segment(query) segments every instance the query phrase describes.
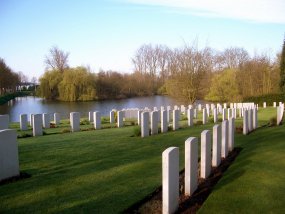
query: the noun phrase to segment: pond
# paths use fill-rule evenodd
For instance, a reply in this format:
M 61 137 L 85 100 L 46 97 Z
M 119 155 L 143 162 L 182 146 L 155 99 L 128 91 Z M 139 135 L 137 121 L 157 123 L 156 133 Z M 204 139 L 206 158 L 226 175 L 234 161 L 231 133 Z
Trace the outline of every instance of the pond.
M 0 114 L 9 114 L 11 122 L 18 122 L 20 114 L 36 114 L 47 113 L 52 114 L 56 112 L 60 113 L 62 118 L 69 118 L 69 112 L 80 112 L 82 117 L 87 117 L 89 111 L 100 111 L 102 116 L 109 116 L 109 112 L 113 109 L 120 110 L 124 108 L 143 108 L 147 107 L 151 108 L 155 107 L 180 105 L 181 104 L 174 99 L 167 96 L 158 96 L 138 97 L 126 99 L 114 100 L 95 101 L 85 102 L 72 102 L 52 101 L 48 101 L 38 97 L 29 96 L 25 97 L 19 97 L 3 105 L 0 105 Z M 202 101 L 198 101 L 199 104 Z

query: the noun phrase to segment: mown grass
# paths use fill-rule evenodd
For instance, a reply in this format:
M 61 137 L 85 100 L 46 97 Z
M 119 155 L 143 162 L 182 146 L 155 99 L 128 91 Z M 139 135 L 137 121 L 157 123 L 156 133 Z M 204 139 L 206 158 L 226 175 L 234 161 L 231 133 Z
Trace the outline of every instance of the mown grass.
M 184 161 L 184 141 L 191 136 L 200 136 L 201 130 L 212 129 L 213 124 L 201 125 L 188 128 L 184 119 L 180 124 L 183 128 L 179 130 L 146 138 L 133 137 L 134 126 L 129 126 L 122 128 L 111 128 L 73 133 L 62 133 L 62 129 L 66 129 L 70 125 L 64 120 L 60 127 L 52 129 L 46 129 L 47 135 L 43 136 L 18 139 L 19 147 L 20 168 L 22 172 L 30 173 L 33 177 L 0 186 L 0 213 L 84 213 L 88 212 L 97 213 L 119 213 L 152 192 L 161 184 L 161 153 L 170 146 L 178 146 L 180 150 L 180 169 L 183 169 Z M 268 118 L 272 117 L 275 111 L 272 107 L 259 112 L 260 124 Z M 254 133 L 248 136 L 236 135 L 237 145 L 248 145 Z M 256 149 L 252 145 L 248 150 L 248 158 Z M 80 128 L 87 128 L 93 125 L 84 125 Z M 10 126 L 17 128 L 17 123 Z M 271 128 L 261 130 L 276 130 Z M 242 154 L 247 150 L 243 149 Z M 237 123 L 241 122 L 240 118 Z
M 284 125 L 278 127 L 262 128 L 252 133 L 248 136 L 237 136 L 237 141 L 236 145 L 243 148 L 241 152 L 217 185 L 215 186 L 214 190 L 198 212 L 201 213 L 225 213 L 285 213 L 285 182 L 285 158 L 284 154 L 285 148 L 285 138 Z

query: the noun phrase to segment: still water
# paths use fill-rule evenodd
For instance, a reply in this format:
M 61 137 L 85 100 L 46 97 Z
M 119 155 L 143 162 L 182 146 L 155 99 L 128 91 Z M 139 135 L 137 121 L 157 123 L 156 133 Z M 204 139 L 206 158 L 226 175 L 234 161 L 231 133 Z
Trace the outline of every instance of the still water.
M 62 118 L 68 118 L 70 112 L 80 112 L 82 117 L 87 117 L 89 111 L 99 111 L 104 116 L 108 116 L 110 111 L 114 109 L 120 110 L 124 108 L 141 108 L 148 107 L 150 108 L 171 105 L 169 106 L 179 105 L 180 103 L 169 97 L 165 96 L 161 96 L 139 97 L 126 99 L 116 100 L 95 101 L 85 102 L 72 102 L 50 101 L 45 100 L 41 98 L 30 96 L 25 97 L 19 97 L 3 105 L 0 105 L 0 114 L 10 114 L 10 122 L 18 122 L 20 114 L 28 114 L 47 113 L 52 114 L 56 112 L 60 113 Z

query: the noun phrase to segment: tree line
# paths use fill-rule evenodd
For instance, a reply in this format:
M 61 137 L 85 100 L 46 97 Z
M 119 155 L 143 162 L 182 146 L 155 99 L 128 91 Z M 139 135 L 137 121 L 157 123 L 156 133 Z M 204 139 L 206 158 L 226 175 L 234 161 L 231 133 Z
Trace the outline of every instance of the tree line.
M 256 54 L 252 57 L 244 48 L 232 47 L 228 48 L 222 51 L 217 51 L 209 47 L 198 48 L 197 41 L 190 45 L 186 44 L 179 48 L 170 48 L 164 45 L 159 45 L 145 44 L 138 48 L 133 57 L 132 62 L 134 66 L 134 71 L 129 74 L 122 74 L 115 71 L 101 71 L 96 74 L 90 71 L 89 67 L 82 67 L 70 68 L 68 65 L 68 59 L 69 53 L 66 53 L 56 47 L 51 48 L 45 60 L 48 69 L 40 79 L 40 95 L 48 99 L 57 99 L 67 101 L 81 101 L 101 99 L 122 98 L 137 96 L 144 96 L 158 94 L 166 94 L 174 97 L 180 100 L 186 104 L 195 102 L 198 99 L 204 99 L 212 101 L 241 101 L 247 97 L 275 93 L 279 93 L 282 88 L 282 78 L 280 65 L 284 64 L 284 56 L 282 59 L 282 54 L 284 51 L 273 58 L 267 53 Z
M 14 92 L 16 91 L 16 87 L 19 85 L 20 81 L 20 77 L 18 73 L 12 71 L 12 69 L 5 63 L 4 59 L 0 58 L 0 95 L 2 95 L 8 93 Z

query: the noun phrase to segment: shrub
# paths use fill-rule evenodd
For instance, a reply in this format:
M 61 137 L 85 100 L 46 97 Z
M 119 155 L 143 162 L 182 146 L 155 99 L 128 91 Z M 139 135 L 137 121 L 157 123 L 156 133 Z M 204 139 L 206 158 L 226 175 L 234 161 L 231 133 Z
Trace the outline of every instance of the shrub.
M 80 125 L 90 125 L 90 121 L 86 119 L 82 119 L 84 120 L 80 121 Z
M 196 125 L 203 125 L 203 122 L 201 120 L 197 120 L 199 121 L 196 121 Z
M 267 106 L 272 106 L 274 101 L 275 102 L 279 103 L 277 102 L 281 101 L 284 101 L 285 99 L 285 94 L 268 94 L 266 95 L 259 96 L 253 97 L 248 97 L 243 99 L 243 102 L 255 102 L 253 103 L 257 104 L 262 107 L 263 106 L 263 102 L 266 102 L 267 104 Z
M 276 126 L 277 124 L 277 118 L 275 117 L 271 117 L 273 118 L 270 118 L 269 122 L 269 126 Z
M 64 133 L 69 133 L 70 131 L 70 129 L 68 128 L 63 129 L 61 132 Z
M 135 126 L 133 130 L 134 136 L 138 136 L 136 137 L 141 136 L 141 127 L 139 126 Z

